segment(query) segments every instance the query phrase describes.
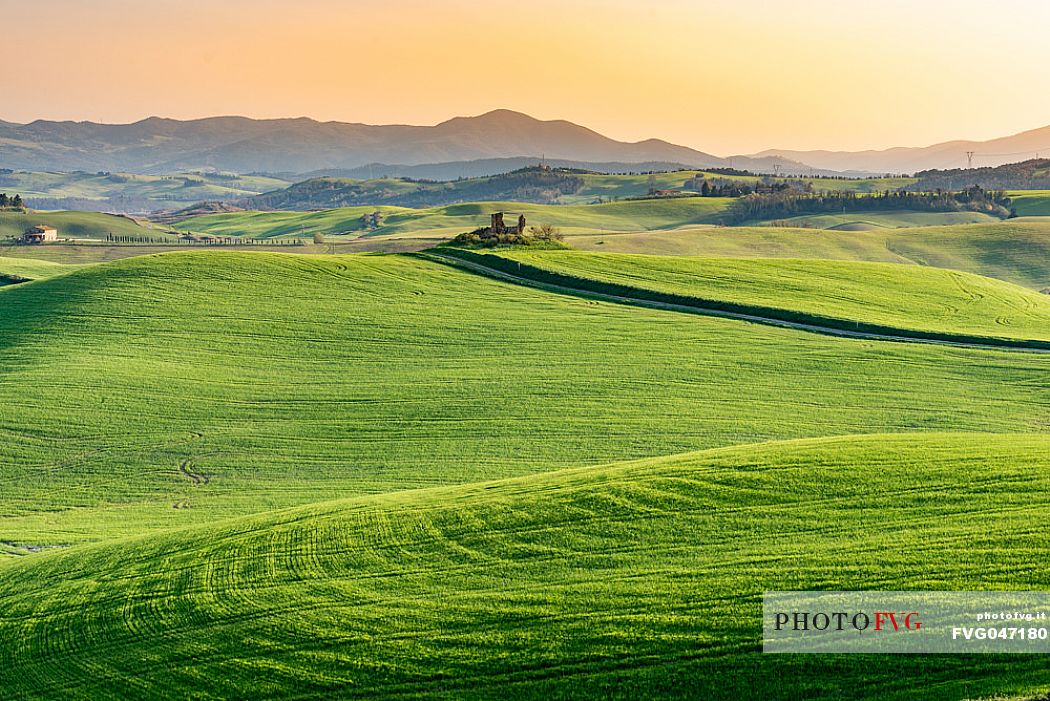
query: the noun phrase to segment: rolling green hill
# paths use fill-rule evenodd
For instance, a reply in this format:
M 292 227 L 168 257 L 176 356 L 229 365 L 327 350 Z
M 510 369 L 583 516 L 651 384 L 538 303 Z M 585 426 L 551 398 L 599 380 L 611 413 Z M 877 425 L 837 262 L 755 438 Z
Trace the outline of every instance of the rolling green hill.
M 1050 191 L 1045 190 L 1013 191 L 1008 194 L 1012 201 L 1012 205 L 1018 215 L 1022 217 L 1031 216 L 1050 216 Z
M 3 210 L 0 214 L 0 239 L 21 236 L 28 227 L 36 225 L 48 225 L 57 228 L 59 238 L 92 239 L 104 240 L 110 234 L 124 236 L 175 239 L 166 228 L 140 222 L 127 217 L 93 212 L 73 211 L 49 212 L 33 212 L 23 213 Z
M 967 224 L 993 224 L 1001 221 L 999 218 L 979 212 L 921 212 L 905 211 L 883 212 L 851 212 L 840 214 L 820 214 L 804 215 L 771 221 L 754 221 L 747 224 L 755 226 L 765 226 L 773 224 L 780 226 L 820 229 L 861 230 L 888 229 L 933 226 L 943 226 Z
M 885 244 L 893 233 L 885 230 L 851 232 L 781 227 L 719 227 L 702 225 L 647 232 L 616 232 L 572 236 L 568 242 L 575 248 L 598 252 L 717 257 L 785 258 L 821 258 L 841 260 L 861 260 L 904 263 L 911 262 L 889 250 Z
M 1050 440 L 1046 436 L 927 434 L 770 443 L 491 482 L 340 501 L 0 563 L 0 686 L 15 698 L 225 697 L 230 698 L 644 698 L 959 699 L 1033 697 L 1050 685 L 1050 669 L 1039 655 L 900 655 L 886 665 L 869 656 L 765 655 L 761 654 L 761 592 L 780 589 L 1047 589 L 1045 516 L 1050 505 Z
M 532 166 L 499 174 L 445 181 L 435 181 L 388 177 L 364 179 L 333 177 L 316 177 L 278 190 L 247 198 L 241 203 L 246 209 L 300 211 L 358 206 L 436 207 L 454 203 L 496 200 L 549 204 L 585 204 L 649 195 L 651 185 L 660 190 L 694 191 L 696 175 L 715 182 L 733 181 L 752 186 L 760 181 L 808 183 L 816 190 L 871 192 L 894 190 L 913 183 L 914 179 L 902 178 L 840 179 L 828 178 L 787 179 L 752 175 L 724 174 L 694 170 L 631 174 L 602 174 L 580 170 Z
M 201 251 L 135 258 L 83 268 L 65 275 L 0 290 L 0 373 L 0 524 L 0 540 L 22 546 L 61 545 L 201 522 L 330 498 L 507 477 L 558 468 L 774 439 L 884 431 L 943 430 L 1042 431 L 1050 392 L 1041 379 L 1050 368 L 1050 356 L 838 339 L 733 321 L 599 303 L 501 283 L 417 258 L 396 255 L 328 256 Z
M 436 207 L 460 202 L 514 200 L 520 202 L 552 204 L 561 201 L 562 196 L 578 192 L 585 182 L 576 172 L 538 167 L 531 167 L 494 175 L 450 181 L 424 181 L 401 178 L 384 178 L 357 180 L 345 178 L 319 177 L 300 182 L 283 189 L 248 198 L 239 203 L 246 209 L 269 210 L 310 210 L 360 206 Z
M 1050 500 L 1050 355 L 844 339 L 729 320 L 606 303 L 511 285 L 410 255 L 313 256 L 200 250 L 124 259 L 0 289 L 0 689 L 13 698 L 333 698 L 349 697 L 548 698 L 676 696 L 682 698 L 978 698 L 1035 694 L 1050 684 L 1050 673 L 1040 657 L 905 657 L 890 667 L 863 657 L 770 656 L 759 653 L 761 591 L 779 588 L 1046 588 L 1044 513 Z M 905 289 L 921 274 L 940 309 L 962 305 L 956 279 L 987 295 L 951 319 L 976 326 L 993 313 L 1024 320 L 1026 292 L 969 276 L 887 266 L 842 267 L 809 262 L 718 261 L 721 285 L 737 280 L 736 295 L 771 294 L 769 279 L 791 273 L 804 300 L 807 269 L 824 275 L 843 292 L 832 306 L 842 313 L 875 313 L 849 297 L 864 280 L 888 301 L 887 280 Z M 692 290 L 697 263 L 673 259 L 647 271 L 624 263 L 616 274 Z M 927 685 L 900 687 L 900 678 L 922 673 Z M 899 314 L 919 314 L 926 308 L 913 299 Z
M 692 225 L 720 223 L 733 200 L 728 198 L 709 198 L 693 197 L 645 200 L 623 200 L 599 204 L 545 205 L 516 202 L 476 202 L 418 209 L 386 206 L 359 206 L 308 212 L 232 212 L 190 217 L 175 225 L 181 230 L 227 236 L 242 236 L 260 238 L 287 237 L 309 237 L 316 233 L 344 240 L 366 237 L 373 239 L 410 237 L 418 239 L 440 241 L 488 224 L 488 214 L 498 211 L 525 214 L 530 224 L 551 224 L 570 237 L 673 229 Z M 853 212 L 839 215 L 809 215 L 776 222 L 804 228 L 855 231 L 966 224 L 999 224 L 1000 220 L 986 214 L 970 212 Z M 362 216 L 380 212 L 384 220 L 379 228 L 370 228 L 362 220 Z M 760 227 L 774 222 L 752 222 Z
M 149 211 L 155 209 L 174 209 L 203 200 L 232 199 L 244 197 L 287 186 L 288 182 L 277 177 L 212 173 L 177 173 L 169 175 L 146 175 L 126 173 L 62 173 L 15 171 L 0 173 L 0 191 L 21 194 L 32 206 L 43 209 L 92 208 L 96 206 L 107 211 Z
M 39 279 L 52 276 L 72 270 L 71 266 L 48 261 L 25 258 L 0 257 L 0 285 L 3 280 L 14 281 Z
M 536 172 L 530 180 L 522 180 L 529 173 L 514 173 L 437 182 L 385 177 L 365 179 L 323 177 L 295 183 L 273 176 L 202 172 L 149 175 L 116 172 L 112 173 L 0 171 L 0 191 L 21 194 L 33 208 L 48 210 L 63 209 L 140 213 L 158 210 L 176 210 L 201 201 L 244 202 L 249 209 L 308 210 L 354 206 L 395 206 L 424 207 L 490 199 L 563 204 L 589 204 L 595 201 L 644 196 L 649 192 L 649 174 L 611 175 L 582 172 Z M 851 190 L 859 192 L 879 192 L 912 184 L 914 179 L 900 178 L 843 179 L 825 178 L 802 178 L 818 190 Z M 658 189 L 684 189 L 685 183 L 698 174 L 713 179 L 755 183 L 761 176 L 723 175 L 711 172 L 693 170 L 653 174 Z
M 882 263 L 778 259 L 711 259 L 557 251 L 505 251 L 499 257 L 516 262 L 515 274 L 532 278 L 530 271 L 566 276 L 589 288 L 600 290 L 608 286 L 610 293 L 673 298 L 706 306 L 732 305 L 742 312 L 851 329 L 871 326 L 920 332 L 936 336 L 969 336 L 974 338 L 1050 340 L 1050 297 L 1006 282 L 953 270 Z
M 489 213 L 503 211 L 526 214 L 530 224 L 549 224 L 562 228 L 566 234 L 592 233 L 598 230 L 633 231 L 668 228 L 685 225 L 715 222 L 730 201 L 722 198 L 685 198 L 681 199 L 613 202 L 599 205 L 560 206 L 501 202 L 470 203 L 423 209 L 388 207 L 355 207 L 313 212 L 239 212 L 193 217 L 176 225 L 181 230 L 228 236 L 243 236 L 263 238 L 287 236 L 312 236 L 315 232 L 342 238 L 393 236 L 423 237 L 439 240 L 489 224 Z M 361 216 L 376 211 L 383 213 L 383 223 L 378 229 L 367 230 L 361 222 Z
M 874 231 L 832 231 L 767 227 L 688 227 L 675 230 L 636 233 L 575 236 L 568 240 L 575 247 L 591 251 L 740 258 L 813 258 L 908 263 L 960 270 L 1000 279 L 1038 290 L 1050 286 L 1050 220 L 1039 218 L 1022 218 L 989 224 Z
M 563 195 L 559 200 L 568 204 L 589 204 L 597 198 L 608 200 L 648 195 L 649 189 L 650 175 L 642 173 L 634 175 L 580 174 L 584 186 L 574 195 Z M 656 173 L 652 175 L 653 182 L 657 188 L 662 190 L 683 189 L 684 183 L 704 171 L 683 171 Z M 724 178 L 728 180 L 747 179 L 730 176 L 718 176 L 707 174 L 711 177 Z M 757 179 L 753 177 L 748 180 L 753 181 Z

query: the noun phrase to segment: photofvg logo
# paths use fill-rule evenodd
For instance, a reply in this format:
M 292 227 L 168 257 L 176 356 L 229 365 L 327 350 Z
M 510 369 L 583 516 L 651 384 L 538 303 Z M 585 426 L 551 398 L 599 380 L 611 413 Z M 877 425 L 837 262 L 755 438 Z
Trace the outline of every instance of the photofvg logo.
M 763 601 L 764 653 L 1001 653 L 1005 652 L 1050 653 L 1047 631 L 1047 615 L 1050 610 L 1050 592 L 920 592 L 781 591 L 765 593 Z
M 916 631 L 922 628 L 919 612 L 914 611 L 906 612 L 882 611 L 865 612 L 827 611 L 794 611 L 790 612 L 776 612 L 775 617 L 775 628 L 779 631 L 789 628 L 794 631 L 843 631 L 851 629 L 860 633 L 869 632 L 887 632 Z

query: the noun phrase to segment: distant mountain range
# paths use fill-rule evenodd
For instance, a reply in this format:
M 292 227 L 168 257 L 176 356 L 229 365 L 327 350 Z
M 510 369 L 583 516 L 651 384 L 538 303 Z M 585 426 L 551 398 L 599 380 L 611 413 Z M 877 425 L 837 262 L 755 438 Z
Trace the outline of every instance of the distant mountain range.
M 372 163 L 371 173 L 443 179 L 493 174 L 536 163 L 544 155 L 559 165 L 575 167 L 606 166 L 616 170 L 639 170 L 648 165 L 699 167 L 733 166 L 753 170 L 772 171 L 775 164 L 785 172 L 806 172 L 808 167 L 776 157 L 726 159 L 656 139 L 633 143 L 619 142 L 568 121 L 542 121 L 510 110 L 498 110 L 475 117 L 458 117 L 434 126 L 372 125 L 314 121 L 309 118 L 258 120 L 241 117 L 221 117 L 184 121 L 154 117 L 124 125 L 71 122 L 37 121 L 23 125 L 0 122 L 0 167 L 37 171 L 113 171 L 148 174 L 159 174 L 207 169 L 240 173 L 277 173 L 293 175 L 363 175 Z M 426 176 L 412 168 L 429 164 L 440 164 L 428 167 Z
M 973 152 L 972 167 L 991 167 L 1024 161 L 1050 155 L 1050 126 L 983 142 L 973 141 L 951 141 L 918 148 L 900 147 L 883 150 L 849 151 L 805 151 L 773 149 L 754 154 L 755 158 L 778 157 L 805 163 L 816 168 L 839 171 L 864 171 L 876 173 L 909 173 L 937 169 L 943 170 L 969 167 L 967 152 Z
M 1050 153 L 1050 126 L 987 142 L 953 141 L 926 147 L 853 152 L 770 150 L 747 156 L 721 157 L 657 139 L 632 143 L 617 141 L 585 127 L 563 120 L 543 121 L 511 110 L 497 110 L 475 117 L 457 117 L 434 126 L 374 125 L 315 121 L 308 118 L 261 120 L 239 117 L 221 117 L 184 121 L 154 117 L 124 125 L 39 120 L 25 125 L 0 121 L 0 168 L 40 171 L 112 171 L 145 174 L 163 174 L 198 170 L 312 176 L 368 177 L 382 175 L 440 179 L 483 176 L 513 170 L 546 158 L 552 165 L 610 172 L 688 168 L 732 167 L 765 173 L 801 175 L 901 173 L 966 166 L 966 151 L 975 151 L 974 166 L 994 166 Z

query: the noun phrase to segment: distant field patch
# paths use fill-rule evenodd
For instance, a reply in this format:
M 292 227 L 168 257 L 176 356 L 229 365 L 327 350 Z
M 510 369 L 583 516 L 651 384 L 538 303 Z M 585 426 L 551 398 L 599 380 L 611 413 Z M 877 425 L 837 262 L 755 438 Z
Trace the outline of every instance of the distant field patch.
M 871 231 L 887 228 L 874 223 L 859 221 L 849 222 L 830 227 L 829 230 L 838 231 Z
M 986 214 L 973 212 L 921 212 L 899 211 L 897 212 L 851 212 L 840 214 L 805 215 L 772 221 L 748 222 L 752 225 L 782 225 L 805 228 L 828 229 L 840 229 L 840 227 L 850 227 L 842 230 L 869 230 L 879 228 L 893 229 L 900 228 L 970 224 L 992 224 L 1002 220 Z
M 1050 216 L 1050 191 L 1014 191 L 1009 193 L 1012 202 L 1012 206 L 1019 216 Z
M 54 209 L 97 208 L 103 211 L 126 211 L 118 208 L 131 207 L 133 211 L 149 211 L 155 209 L 170 209 L 205 200 L 234 199 L 288 186 L 288 181 L 269 176 L 210 173 L 178 173 L 163 175 L 150 175 L 126 173 L 67 173 L 15 171 L 0 173 L 0 191 L 20 194 L 33 208 Z
M 150 237 L 175 241 L 175 237 L 168 233 L 166 228 L 138 222 L 127 217 L 93 212 L 70 211 L 17 213 L 17 212 L 0 212 L 0 238 L 21 236 L 28 227 L 40 224 L 57 228 L 59 238 L 90 239 L 105 240 L 108 234 L 135 237 Z
M 73 266 L 36 259 L 4 257 L 0 255 L 0 277 L 29 280 L 45 278 L 75 269 Z M 0 253 L 5 252 L 0 248 Z
M 575 236 L 568 240 L 574 247 L 597 252 L 744 258 L 811 258 L 916 264 L 966 271 L 1015 283 L 1029 288 L 1042 289 L 1050 286 L 1050 219 L 1030 217 L 983 224 L 849 232 L 841 231 L 771 227 L 686 227 L 674 230 L 610 235 Z

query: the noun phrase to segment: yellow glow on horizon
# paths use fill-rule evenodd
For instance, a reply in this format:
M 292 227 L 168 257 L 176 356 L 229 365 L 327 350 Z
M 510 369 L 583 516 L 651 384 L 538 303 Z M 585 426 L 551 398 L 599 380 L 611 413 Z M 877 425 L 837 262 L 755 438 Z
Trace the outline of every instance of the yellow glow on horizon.
M 954 138 L 985 139 L 1050 124 L 1050 78 L 1045 71 L 1050 52 L 1041 35 L 1050 22 L 1050 4 L 1003 0 L 990 15 L 986 3 L 886 0 L 878 4 L 812 0 L 789 3 L 758 0 L 732 5 L 681 0 L 641 3 L 616 0 L 534 0 L 527 2 L 376 0 L 240 1 L 41 0 L 17 8 L 17 22 L 5 24 L 0 61 L 19 88 L 0 99 L 0 120 L 27 121 L 39 118 L 127 122 L 151 115 L 187 118 L 225 114 L 270 117 L 302 116 L 350 122 L 427 124 L 504 107 L 545 119 L 568 119 L 624 141 L 658 137 L 725 156 L 772 147 L 849 149 L 926 144 Z M 33 49 L 42 40 L 48 51 Z

